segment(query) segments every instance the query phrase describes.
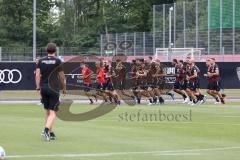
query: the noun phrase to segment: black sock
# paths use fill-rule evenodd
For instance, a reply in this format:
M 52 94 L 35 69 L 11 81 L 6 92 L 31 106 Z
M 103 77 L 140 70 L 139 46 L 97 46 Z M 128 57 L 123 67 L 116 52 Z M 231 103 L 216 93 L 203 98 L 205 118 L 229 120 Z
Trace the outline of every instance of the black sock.
M 197 100 L 200 101 L 201 99 L 200 95 L 196 96 Z
M 45 133 L 49 133 L 49 129 L 47 128 L 45 128 L 44 131 Z
M 157 103 L 157 97 L 153 97 L 153 102 L 156 103 Z
M 55 136 L 54 132 L 50 132 L 50 136 Z
M 152 103 L 153 103 L 152 98 L 149 98 L 149 102 Z
M 198 99 L 192 101 L 194 102 L 192 103 L 196 104 L 198 101 Z
M 109 97 L 110 102 L 114 102 L 112 100 L 112 97 Z
M 137 100 L 138 104 L 142 103 L 141 102 L 141 98 L 138 97 Z
M 91 99 L 89 99 L 92 104 L 93 102 L 93 100 Z
M 218 101 L 219 103 L 219 98 L 217 97 L 215 97 L 217 103 Z
M 184 99 L 184 100 L 188 97 L 184 94 L 182 94 L 182 95 Z
M 163 103 L 164 101 L 162 97 L 159 97 L 159 103 Z

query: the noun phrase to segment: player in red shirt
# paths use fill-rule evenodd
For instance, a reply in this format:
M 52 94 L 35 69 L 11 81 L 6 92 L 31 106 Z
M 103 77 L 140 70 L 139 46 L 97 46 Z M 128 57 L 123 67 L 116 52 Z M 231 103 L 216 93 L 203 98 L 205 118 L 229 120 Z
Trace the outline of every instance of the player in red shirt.
M 80 66 L 82 69 L 82 74 L 84 89 L 85 95 L 89 98 L 90 102 L 90 104 L 93 104 L 93 100 L 92 98 L 93 96 L 96 100 L 96 95 L 91 93 L 92 83 L 91 77 L 93 74 L 93 72 L 86 64 L 82 63 L 81 62 Z
M 107 102 L 107 98 L 105 93 L 106 81 L 105 76 L 106 78 L 106 74 L 103 67 L 102 68 L 102 63 L 100 62 L 96 62 L 95 67 L 96 65 L 97 71 L 97 75 L 96 79 L 97 85 L 97 93 L 100 97 L 101 95 L 105 101 L 106 102 Z

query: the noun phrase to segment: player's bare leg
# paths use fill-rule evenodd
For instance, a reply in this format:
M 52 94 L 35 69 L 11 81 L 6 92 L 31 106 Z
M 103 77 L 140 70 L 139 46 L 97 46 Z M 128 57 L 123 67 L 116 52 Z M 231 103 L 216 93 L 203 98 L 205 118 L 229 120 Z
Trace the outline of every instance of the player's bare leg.
M 203 96 L 199 88 L 196 88 L 196 92 L 195 90 L 194 95 L 196 96 L 197 100 L 199 103 L 200 104 L 204 103 L 205 101 L 204 96 L 205 98 L 204 94 Z
M 160 104 L 164 104 L 164 99 L 162 97 L 162 93 L 160 89 L 159 88 L 155 88 L 154 90 L 157 97 L 158 97 L 159 103 Z
M 186 93 L 182 90 L 178 89 L 173 89 L 173 91 L 182 96 L 184 100 L 188 97 L 187 96 Z
M 220 99 L 222 104 L 225 104 L 225 99 L 226 95 L 224 94 L 222 94 L 218 91 L 213 91 L 214 94 L 215 92 L 216 96 L 217 94 Z
M 147 98 L 149 100 L 149 104 L 150 106 L 153 102 L 153 99 L 150 94 L 147 90 L 142 90 L 144 89 L 140 90 L 140 94 L 141 98 L 142 96 Z
M 154 91 L 152 87 L 148 87 L 147 91 L 152 98 L 153 98 L 153 102 L 152 103 L 156 104 L 157 102 L 157 97 L 155 95 Z
M 215 94 L 213 90 L 209 90 L 208 88 L 207 93 L 211 96 L 216 100 L 215 104 L 218 104 L 219 102 L 219 98 L 217 94 Z
M 191 98 L 193 103 L 190 104 L 193 104 L 197 102 L 197 98 L 191 90 L 187 88 L 186 91 L 187 95 Z

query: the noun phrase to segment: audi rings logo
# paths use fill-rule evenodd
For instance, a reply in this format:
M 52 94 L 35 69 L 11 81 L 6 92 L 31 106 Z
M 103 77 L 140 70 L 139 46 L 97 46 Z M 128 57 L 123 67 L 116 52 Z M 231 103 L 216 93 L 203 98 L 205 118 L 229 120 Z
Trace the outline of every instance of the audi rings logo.
M 11 84 L 9 83 L 15 84 L 19 83 L 22 79 L 22 74 L 19 70 L 15 69 L 10 70 L 8 69 L 3 69 L 5 70 L 0 70 L 0 83 L 7 84 Z

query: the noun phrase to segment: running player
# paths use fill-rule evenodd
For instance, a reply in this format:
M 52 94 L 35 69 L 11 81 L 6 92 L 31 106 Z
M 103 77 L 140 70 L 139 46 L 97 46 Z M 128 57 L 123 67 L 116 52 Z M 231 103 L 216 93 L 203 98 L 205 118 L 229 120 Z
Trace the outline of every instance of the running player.
M 157 87 L 156 82 L 156 78 L 157 68 L 155 62 L 150 61 L 147 63 L 151 63 L 147 65 L 149 65 L 149 67 L 147 71 L 147 75 L 146 80 L 147 78 L 147 84 L 148 88 L 147 90 L 150 95 L 151 96 L 153 100 L 153 104 L 156 104 L 157 102 L 157 98 L 155 92 L 155 88 Z
M 201 104 L 206 101 L 204 101 L 204 97 L 201 93 L 200 88 L 199 78 L 200 72 L 199 68 L 196 66 L 194 60 L 189 60 L 188 62 L 189 68 L 188 73 L 186 79 L 188 80 L 187 91 L 191 97 L 193 101 L 192 105 L 197 103 Z
M 163 94 L 163 92 L 165 85 L 165 78 L 166 74 L 162 65 L 161 64 L 160 60 L 156 60 L 157 73 L 156 74 L 157 82 L 156 82 L 158 86 L 159 87 L 155 89 L 155 93 L 157 94 L 159 100 L 159 104 L 164 104 L 164 100 L 161 95 Z
M 174 84 L 174 92 L 178 93 L 179 94 L 183 97 L 184 101 L 185 104 L 187 102 L 185 102 L 188 97 L 187 97 L 185 92 L 182 89 L 181 84 L 184 83 L 184 78 L 185 78 L 184 74 L 183 65 L 183 61 L 178 61 L 177 59 L 173 59 L 172 64 L 175 68 L 175 74 L 176 80 Z
M 36 71 L 36 90 L 40 92 L 45 110 L 45 127 L 43 132 L 42 133 L 43 138 L 47 141 L 54 140 L 56 139 L 56 137 L 53 130 L 53 125 L 56 118 L 56 112 L 58 111 L 58 107 L 60 103 L 59 99 L 60 91 L 61 87 L 63 89 L 63 93 L 66 94 L 66 81 L 62 66 L 61 65 L 61 60 L 56 57 L 55 55 L 57 48 L 55 44 L 53 43 L 49 43 L 46 48 L 47 52 L 47 56 L 39 60 Z
M 140 90 L 139 95 L 139 97 L 143 96 L 147 98 L 148 98 L 149 102 L 149 105 L 152 105 L 153 103 L 153 99 L 147 89 L 148 89 L 147 82 L 147 70 L 145 68 L 144 60 L 141 60 L 140 63 L 140 65 L 136 74 L 137 76 L 138 86 L 139 92 Z
M 138 60 L 134 60 L 132 61 L 131 72 L 131 87 L 133 94 L 135 98 L 136 103 L 139 104 L 141 103 L 141 98 L 139 93 L 138 84 L 138 80 L 137 73 L 139 65 L 139 61 Z
M 97 94 L 102 97 L 103 97 L 104 101 L 107 102 L 107 97 L 104 91 L 105 91 L 106 82 L 105 78 L 106 74 L 103 67 L 102 66 L 102 62 L 96 62 L 95 67 L 96 65 L 97 71 L 97 78 L 96 76 L 97 81 L 96 79 L 97 85 Z
M 114 77 L 116 80 L 116 89 L 120 90 L 122 93 L 124 89 L 125 89 L 126 77 L 126 68 L 123 64 L 123 63 L 119 58 L 116 62 L 115 72 L 116 76 Z
M 134 99 L 135 101 L 135 96 L 133 96 L 133 94 L 127 90 L 126 91 L 125 84 L 126 86 L 126 81 L 127 73 L 126 68 L 123 63 L 121 59 L 117 59 L 116 62 L 115 72 L 116 76 L 114 78 L 114 86 L 118 91 L 118 92 L 123 100 L 127 103 L 131 105 L 137 104 L 136 103 L 136 101 L 133 102 Z
M 93 72 L 86 64 L 82 63 L 81 62 L 80 66 L 82 69 L 82 76 L 83 80 L 84 90 L 85 95 L 89 98 L 90 102 L 90 104 L 93 104 L 94 103 L 92 98 L 95 98 L 95 101 L 97 97 L 96 96 L 96 95 L 91 93 L 92 83 L 91 77 L 93 74 Z
M 226 95 L 225 94 L 221 94 L 220 92 L 221 88 L 220 78 L 220 74 L 218 65 L 216 63 L 214 58 L 210 58 L 212 59 L 209 59 L 209 65 L 210 65 L 207 75 L 205 75 L 209 80 L 210 78 L 211 82 L 208 87 L 210 95 L 214 95 L 214 97 L 219 97 L 222 104 L 225 104 L 225 99 Z M 217 98 L 216 99 L 217 101 Z
M 114 100 L 115 104 L 120 105 L 120 102 L 119 97 L 115 89 L 114 90 L 113 79 L 116 75 L 111 65 L 111 63 L 105 62 L 104 65 L 104 71 L 106 75 L 105 77 L 106 79 L 105 87 L 105 91 L 108 95 L 110 99 L 111 102 L 114 102 L 111 100 Z

